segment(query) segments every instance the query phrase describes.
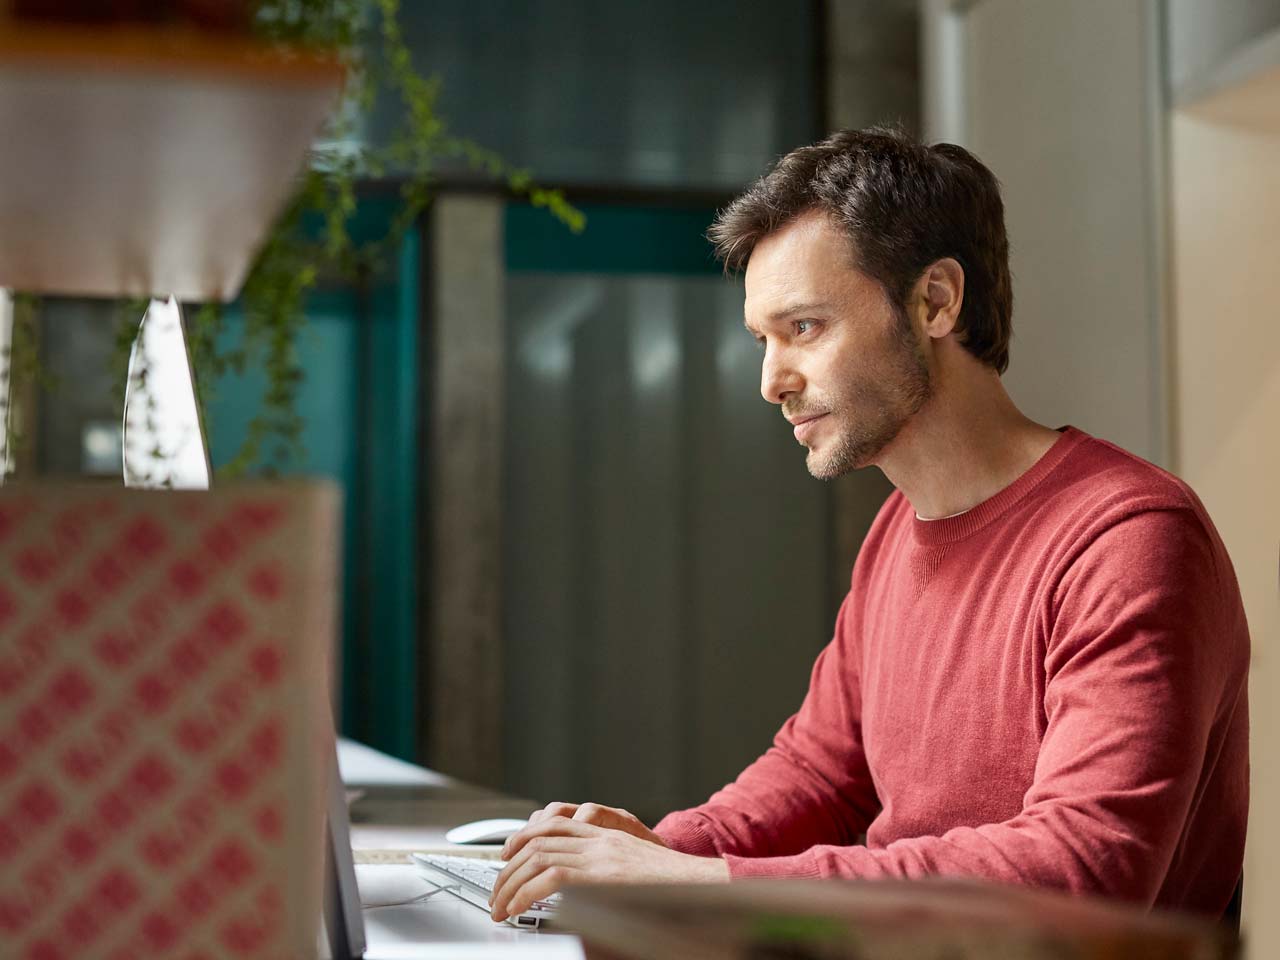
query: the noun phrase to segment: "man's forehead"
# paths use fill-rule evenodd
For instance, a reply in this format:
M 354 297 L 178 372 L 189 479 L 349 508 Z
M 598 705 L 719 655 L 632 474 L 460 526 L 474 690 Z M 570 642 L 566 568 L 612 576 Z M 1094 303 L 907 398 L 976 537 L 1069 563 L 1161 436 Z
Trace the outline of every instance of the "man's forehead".
M 747 262 L 745 276 L 745 285 L 748 295 L 780 287 L 793 288 L 804 284 L 819 285 L 833 273 L 844 273 L 850 266 L 848 239 L 824 216 L 807 215 L 759 239 Z
M 804 251 L 805 254 L 841 257 L 847 252 L 849 241 L 847 234 L 824 210 L 810 210 L 783 224 L 758 240 L 748 263 L 760 252 L 769 257 Z
M 848 237 L 825 213 L 815 211 L 803 216 L 761 239 L 748 260 L 745 276 L 744 324 L 750 329 L 756 324 L 829 308 L 855 294 L 860 286 L 871 281 L 852 265 Z

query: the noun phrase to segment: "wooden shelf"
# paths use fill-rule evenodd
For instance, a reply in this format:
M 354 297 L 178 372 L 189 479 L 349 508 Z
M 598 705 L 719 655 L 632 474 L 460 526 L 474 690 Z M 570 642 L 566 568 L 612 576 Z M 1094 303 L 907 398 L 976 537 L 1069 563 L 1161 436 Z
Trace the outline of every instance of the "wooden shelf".
M 336 102 L 344 75 L 337 59 L 266 47 L 239 38 L 160 28 L 85 29 L 0 25 L 0 281 L 0 285 L 22 291 L 94 296 L 175 296 L 182 300 L 229 300 L 237 294 L 257 249 L 293 187 L 309 147 Z

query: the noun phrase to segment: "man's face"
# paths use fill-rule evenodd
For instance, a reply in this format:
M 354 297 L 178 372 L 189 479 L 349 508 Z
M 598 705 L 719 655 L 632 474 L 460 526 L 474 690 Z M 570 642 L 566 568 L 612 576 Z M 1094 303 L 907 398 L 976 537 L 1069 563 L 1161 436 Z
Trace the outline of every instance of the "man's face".
M 814 478 L 829 479 L 870 464 L 932 395 L 931 376 L 914 329 L 877 282 L 850 265 L 849 240 L 824 214 L 813 211 L 761 240 L 750 255 L 745 278 L 745 322 L 764 350 L 760 390 L 765 399 L 781 406 L 783 415 L 793 424 L 797 441 L 808 448 L 807 466 Z

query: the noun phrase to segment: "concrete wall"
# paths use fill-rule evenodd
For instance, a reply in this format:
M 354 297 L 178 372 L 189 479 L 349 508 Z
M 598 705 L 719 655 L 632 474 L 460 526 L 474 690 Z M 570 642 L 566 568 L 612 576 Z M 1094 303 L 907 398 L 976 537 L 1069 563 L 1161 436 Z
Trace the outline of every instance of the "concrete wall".
M 431 455 L 424 503 L 430 504 L 431 547 L 426 594 L 430 607 L 423 614 L 428 634 L 421 681 L 428 702 L 422 741 L 428 744 L 427 761 L 434 767 L 475 783 L 499 784 L 502 768 L 502 646 L 501 513 L 503 393 L 505 359 L 502 197 L 463 195 L 437 198 L 431 213 L 430 274 L 432 281 Z
M 857 128 L 878 124 L 900 122 L 910 130 L 918 130 L 920 113 L 919 54 L 919 12 L 916 0 L 831 0 L 828 4 L 828 127 L 832 129 Z
M 12 297 L 9 290 L 0 288 L 0 483 L 2 483 L 11 471 L 13 458 L 9 445 L 9 409 L 12 377 L 11 370 L 12 314 Z
M 1280 611 L 1277 607 L 1277 540 L 1280 535 L 1280 429 L 1280 327 L 1275 316 L 1274 277 L 1280 246 L 1280 131 L 1218 124 L 1211 116 L 1179 114 L 1172 119 L 1171 137 L 1176 375 L 1174 381 L 1179 471 L 1202 497 L 1231 554 L 1249 617 L 1253 644 L 1251 683 L 1252 798 L 1246 864 L 1244 920 L 1252 959 L 1280 957 L 1280 840 L 1280 756 L 1274 748 L 1280 733 Z M 1271 101 L 1280 121 L 1280 79 L 1276 80 Z

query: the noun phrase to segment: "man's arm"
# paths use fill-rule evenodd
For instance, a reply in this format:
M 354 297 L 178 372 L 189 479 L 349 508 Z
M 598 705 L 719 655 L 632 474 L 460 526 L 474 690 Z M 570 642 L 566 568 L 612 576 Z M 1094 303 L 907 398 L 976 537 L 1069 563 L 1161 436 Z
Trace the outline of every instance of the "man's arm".
M 771 857 L 797 853 L 820 843 L 853 844 L 864 833 L 880 807 L 867 765 L 861 736 L 860 653 L 856 607 L 852 593 L 844 601 L 837 619 L 834 638 L 819 656 L 812 671 L 809 689 L 800 710 L 783 725 L 770 749 L 733 781 L 699 807 L 667 815 L 654 830 L 671 849 L 702 856 Z
M 508 841 L 501 856 L 509 862 L 496 883 L 492 914 L 499 920 L 569 882 L 711 882 L 730 879 L 724 854 L 771 858 L 795 853 L 825 842 L 853 843 L 865 830 L 879 808 L 862 748 L 855 616 L 851 598 L 846 599 L 837 620 L 834 638 L 815 663 L 808 694 L 798 713 L 786 722 L 770 749 L 733 782 L 700 807 L 667 816 L 653 832 L 627 811 L 595 804 L 552 803 L 532 816 L 527 827 Z
M 793 856 L 757 858 L 726 856 L 733 877 L 911 877 L 944 873 L 1101 894 L 1152 904 L 1160 889 L 1203 783 L 1202 773 L 1222 749 L 1222 732 L 1243 709 L 1248 658 L 1233 576 L 1223 569 L 1209 535 L 1191 510 L 1147 512 L 1117 524 L 1087 548 L 1063 577 L 1055 597 L 1055 624 L 1046 657 L 1045 730 L 1033 782 L 1019 814 L 1006 822 L 955 828 L 942 835 L 903 839 L 880 849 L 823 844 Z
M 770 749 L 733 782 L 698 808 L 671 814 L 652 831 L 626 810 L 595 804 L 551 803 L 531 816 L 528 826 L 507 841 L 500 856 L 509 862 L 498 877 L 490 901 L 494 920 L 501 921 L 570 883 L 716 882 L 731 879 L 723 854 L 777 858 L 827 842 L 852 843 L 874 817 L 875 799 L 861 746 L 855 675 L 851 675 L 851 655 L 843 647 L 844 608 L 834 640 L 820 655 L 813 671 L 809 693 L 799 712 L 787 721 Z
M 1020 813 L 1006 822 L 954 828 L 943 835 L 903 839 L 876 850 L 827 841 L 790 855 L 744 856 L 733 851 L 783 845 L 773 835 L 804 836 L 828 816 L 847 824 L 820 786 L 825 776 L 812 781 L 814 806 L 800 804 L 798 828 L 763 811 L 759 822 L 747 811 L 778 792 L 767 782 L 741 779 L 704 807 L 675 816 L 705 834 L 719 857 L 648 863 L 643 876 L 652 880 L 665 868 L 675 880 L 693 860 L 702 859 L 709 879 L 727 863 L 730 877 L 914 877 L 936 874 L 968 876 L 1110 896 L 1151 904 L 1158 894 L 1203 784 L 1202 774 L 1220 756 L 1244 756 L 1246 688 L 1249 652 L 1235 580 L 1194 513 L 1180 510 L 1144 513 L 1116 525 L 1083 552 L 1060 582 L 1054 596 L 1053 633 L 1046 656 L 1045 731 L 1034 777 Z M 1247 805 L 1247 778 L 1242 770 L 1230 808 L 1209 818 L 1229 832 Z M 605 871 L 613 854 L 593 838 L 574 862 Z M 550 837 L 574 822 L 552 817 L 535 828 Z M 654 843 L 593 825 L 593 829 L 663 852 Z M 554 865 L 560 853 L 540 854 L 543 865 Z M 776 757 L 784 775 L 794 771 L 786 757 Z M 820 737 L 800 723 L 796 720 L 801 736 Z M 821 660 L 814 678 L 826 674 Z M 1214 837 L 1200 842 L 1215 849 Z

